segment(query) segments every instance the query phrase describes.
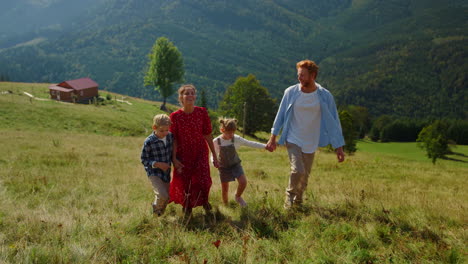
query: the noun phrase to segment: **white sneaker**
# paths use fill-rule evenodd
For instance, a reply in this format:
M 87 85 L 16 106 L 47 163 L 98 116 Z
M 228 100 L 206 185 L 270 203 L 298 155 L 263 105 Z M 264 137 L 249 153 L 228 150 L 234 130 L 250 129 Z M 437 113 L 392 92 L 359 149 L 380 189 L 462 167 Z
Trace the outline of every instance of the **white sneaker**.
M 242 207 L 246 207 L 247 205 L 247 204 L 242 197 L 239 197 L 235 196 L 235 201 Z

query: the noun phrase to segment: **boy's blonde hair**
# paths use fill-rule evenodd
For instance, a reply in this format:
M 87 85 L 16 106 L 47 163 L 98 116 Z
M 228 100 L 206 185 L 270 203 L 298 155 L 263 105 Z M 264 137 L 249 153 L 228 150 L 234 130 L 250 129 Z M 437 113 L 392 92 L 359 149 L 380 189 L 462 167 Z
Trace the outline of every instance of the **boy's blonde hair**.
M 178 99 L 181 106 L 183 106 L 182 102 L 183 94 L 185 91 L 189 89 L 193 89 L 195 96 L 197 92 L 195 86 L 192 84 L 183 84 L 178 90 Z
M 171 125 L 171 121 L 168 115 L 164 114 L 157 114 L 159 115 L 155 115 L 153 119 L 153 126 L 159 127 L 164 126 L 169 126 Z
M 219 121 L 221 125 L 221 129 L 222 129 L 225 131 L 236 131 L 237 129 L 237 122 L 239 122 L 235 119 L 229 118 L 220 118 Z

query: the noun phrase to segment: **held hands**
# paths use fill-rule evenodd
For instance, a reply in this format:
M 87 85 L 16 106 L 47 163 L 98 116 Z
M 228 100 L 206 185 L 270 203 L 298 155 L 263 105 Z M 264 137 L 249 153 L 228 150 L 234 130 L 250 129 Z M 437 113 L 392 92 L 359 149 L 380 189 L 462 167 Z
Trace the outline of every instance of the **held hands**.
M 180 174 L 182 171 L 182 169 L 184 166 L 178 159 L 174 158 L 173 161 L 174 167 Z
M 271 136 L 266 145 L 266 149 L 271 152 L 275 151 L 277 146 L 276 140 L 276 136 L 272 135 Z
M 162 162 L 156 162 L 154 165 L 154 167 L 158 168 L 165 172 L 170 168 L 170 165 L 168 163 Z
M 273 152 L 275 150 L 267 145 L 267 146 L 264 148 L 270 152 Z
M 335 150 L 337 156 L 338 162 L 343 162 L 345 159 L 345 155 L 343 151 L 343 147 L 340 147 Z
M 219 163 L 217 158 L 214 154 L 213 157 L 213 164 L 215 168 L 219 168 Z

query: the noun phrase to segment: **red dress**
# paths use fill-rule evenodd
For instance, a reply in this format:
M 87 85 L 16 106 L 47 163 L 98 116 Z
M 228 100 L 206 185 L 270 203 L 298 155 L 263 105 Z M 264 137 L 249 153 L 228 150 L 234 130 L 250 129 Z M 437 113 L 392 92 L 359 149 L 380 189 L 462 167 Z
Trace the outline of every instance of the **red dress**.
M 212 182 L 210 175 L 209 156 L 209 150 L 204 135 L 208 135 L 212 133 L 211 121 L 205 108 L 195 106 L 194 111 L 188 114 L 180 110 L 173 112 L 170 116 L 172 123 L 170 127 L 170 132 L 172 132 L 177 143 L 177 158 L 184 166 L 181 173 L 174 169 L 173 174 L 173 178 L 170 185 L 170 200 L 185 207 L 191 208 L 202 205 L 208 202 L 209 193 Z

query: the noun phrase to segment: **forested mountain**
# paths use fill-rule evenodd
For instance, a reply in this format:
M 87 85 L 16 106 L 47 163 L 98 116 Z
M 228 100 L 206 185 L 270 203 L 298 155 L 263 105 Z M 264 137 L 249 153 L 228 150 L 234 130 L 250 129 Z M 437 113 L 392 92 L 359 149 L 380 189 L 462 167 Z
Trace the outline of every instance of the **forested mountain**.
M 48 0 L 19 0 L 0 5 L 0 74 L 8 75 L 10 80 L 32 82 L 59 82 L 63 80 L 88 76 L 96 80 L 102 88 L 120 93 L 152 99 L 160 99 L 157 93 L 143 86 L 143 73 L 147 63 L 147 56 L 155 40 L 162 36 L 168 37 L 180 50 L 184 58 L 186 73 L 186 81 L 206 90 L 210 104 L 215 107 L 227 88 L 239 76 L 253 73 L 275 98 L 280 98 L 286 87 L 296 82 L 294 63 L 306 57 L 317 61 L 321 67 L 318 81 L 334 93 L 339 105 L 351 104 L 365 106 L 375 116 L 386 114 L 413 117 L 467 117 L 467 90 L 468 5 L 465 0 L 436 1 L 432 0 L 318 0 L 314 1 L 264 0 L 213 1 L 203 0 L 100 0 L 96 1 Z M 174 95 L 169 101 L 177 101 Z

